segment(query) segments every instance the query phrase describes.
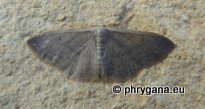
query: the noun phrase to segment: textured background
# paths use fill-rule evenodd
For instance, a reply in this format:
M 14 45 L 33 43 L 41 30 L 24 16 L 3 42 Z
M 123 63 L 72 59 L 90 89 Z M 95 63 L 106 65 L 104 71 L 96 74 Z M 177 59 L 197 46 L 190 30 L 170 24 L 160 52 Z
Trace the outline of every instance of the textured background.
M 205 11 L 205 0 L 20 0 L 0 0 L 0 109 L 24 109 L 35 108 L 43 109 L 47 108 L 54 109 L 62 109 L 67 108 L 78 109 L 86 108 L 93 109 L 98 108 L 107 109 L 111 108 L 115 109 L 126 108 L 135 109 L 140 108 L 149 109 L 153 108 L 162 109 L 172 109 L 176 108 L 187 109 L 205 109 Z M 58 69 L 46 64 L 36 57 L 26 44 L 27 40 L 35 35 L 39 34 L 46 31 L 63 30 L 77 28 L 86 28 L 95 27 L 102 24 L 111 27 L 111 26 L 136 31 L 149 31 L 158 33 L 164 35 L 174 42 L 177 46 L 171 54 L 162 62 L 158 64 L 142 70 L 137 77 L 121 85 L 128 85 L 157 86 L 161 85 L 168 86 L 185 86 L 186 90 L 186 94 L 155 95 L 149 96 L 132 95 L 124 96 L 123 94 L 115 95 L 112 93 L 111 88 L 115 83 L 106 84 L 102 83 L 81 83 L 68 81 Z

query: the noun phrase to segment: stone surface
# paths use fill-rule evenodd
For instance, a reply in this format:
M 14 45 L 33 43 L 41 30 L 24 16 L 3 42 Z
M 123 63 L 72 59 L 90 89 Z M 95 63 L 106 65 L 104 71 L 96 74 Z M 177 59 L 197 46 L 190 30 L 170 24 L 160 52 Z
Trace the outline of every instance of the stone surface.
M 38 108 L 41 109 L 48 108 L 53 109 L 58 108 L 62 109 L 66 108 L 77 109 L 87 108 L 92 109 L 99 108 L 104 109 L 111 108 L 115 109 L 126 108 L 134 109 L 138 108 L 151 109 L 149 108 L 168 109 L 178 108 L 185 109 L 190 109 L 194 108 L 201 109 L 205 108 L 205 37 L 204 38 L 205 30 L 205 0 L 151 0 L 88 0 L 47 0 L 1 0 L 0 5 L 0 82 L 0 109 L 20 109 L 29 108 L 34 109 Z M 112 93 L 112 86 L 117 83 L 87 83 L 68 81 L 63 74 L 57 69 L 41 61 L 38 57 L 34 55 L 26 44 L 26 41 L 33 36 L 47 31 L 62 30 L 77 28 L 84 28 L 95 27 L 99 25 L 103 25 L 137 31 L 146 31 L 155 32 L 166 36 L 177 45 L 174 51 L 162 62 L 156 65 L 142 70 L 137 77 L 122 84 L 124 86 L 132 84 L 136 85 L 151 86 L 185 86 L 186 90 L 186 94 L 161 94 L 149 96 L 131 95 L 125 96 L 121 94 L 116 95 Z

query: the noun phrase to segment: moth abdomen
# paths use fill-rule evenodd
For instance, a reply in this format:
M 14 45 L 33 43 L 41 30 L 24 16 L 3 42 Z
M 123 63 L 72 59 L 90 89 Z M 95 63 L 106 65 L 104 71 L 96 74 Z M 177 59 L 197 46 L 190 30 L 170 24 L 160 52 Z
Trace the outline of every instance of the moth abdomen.
M 101 28 L 97 30 L 97 35 L 96 40 L 97 38 L 96 42 L 97 40 L 97 51 L 98 59 L 101 60 L 104 55 L 106 48 L 106 40 L 105 36 L 107 35 L 104 35 L 108 33 L 106 32 L 107 30 L 103 28 Z

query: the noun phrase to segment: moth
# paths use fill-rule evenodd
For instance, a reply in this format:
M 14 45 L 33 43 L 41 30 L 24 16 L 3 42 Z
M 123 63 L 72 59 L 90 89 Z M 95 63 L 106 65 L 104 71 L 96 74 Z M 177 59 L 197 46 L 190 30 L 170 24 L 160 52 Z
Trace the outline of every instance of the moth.
M 64 72 L 68 79 L 79 81 L 100 81 L 98 80 L 107 81 L 112 81 L 121 82 L 129 79 L 135 77 L 142 68 L 152 65 L 164 59 L 174 48 L 174 44 L 170 40 L 163 36 L 155 33 L 147 32 L 135 32 L 115 29 L 104 27 L 99 28 L 85 29 L 80 29 L 70 30 L 62 32 L 49 32 L 41 34 L 32 38 L 27 41 L 27 43 L 34 52 L 37 53 L 40 58 L 56 66 Z

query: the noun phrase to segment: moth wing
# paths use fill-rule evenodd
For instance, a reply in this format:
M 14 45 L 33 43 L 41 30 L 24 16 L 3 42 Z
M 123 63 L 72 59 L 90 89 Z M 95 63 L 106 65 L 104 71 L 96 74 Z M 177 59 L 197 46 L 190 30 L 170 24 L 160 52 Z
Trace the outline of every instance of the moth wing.
M 110 34 L 107 38 L 106 36 L 107 40 L 105 53 L 103 59 L 103 72 L 103 76 L 106 80 L 123 81 L 133 77 L 137 74 L 138 71 L 145 67 L 158 62 L 168 55 L 169 52 L 174 48 L 174 44 L 171 41 L 164 37 L 160 35 L 154 33 L 144 32 L 126 32 L 114 31 L 110 30 Z
M 35 52 L 44 60 L 55 65 L 64 71 L 66 75 L 68 78 L 77 80 L 82 81 L 87 81 L 94 80 L 98 78 L 98 76 L 97 72 L 99 72 L 97 66 L 98 62 L 96 56 L 96 51 L 95 32 L 90 30 L 77 30 L 75 31 L 46 33 L 32 38 L 27 42 L 31 49 Z

